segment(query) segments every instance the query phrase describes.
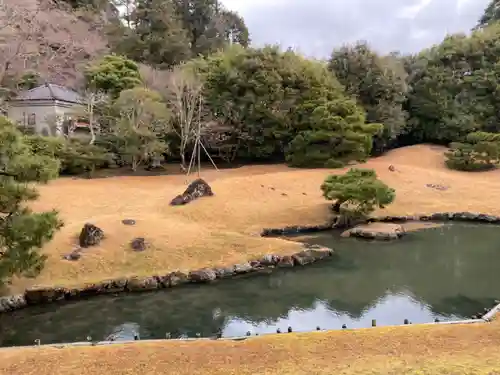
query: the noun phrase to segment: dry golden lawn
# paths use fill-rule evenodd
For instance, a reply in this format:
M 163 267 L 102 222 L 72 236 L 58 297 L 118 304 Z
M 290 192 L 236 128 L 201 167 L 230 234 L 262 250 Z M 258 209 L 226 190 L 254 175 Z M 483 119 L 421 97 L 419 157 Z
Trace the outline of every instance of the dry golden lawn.
M 208 169 L 202 171 L 202 175 L 212 186 L 215 196 L 201 199 L 182 207 L 169 207 L 170 200 L 185 189 L 187 180 L 185 176 L 178 175 L 151 177 L 115 177 L 93 180 L 62 178 L 40 188 L 41 198 L 33 205 L 36 210 L 58 209 L 66 225 L 44 250 L 49 257 L 46 267 L 36 280 L 19 280 L 14 283 L 13 290 L 18 291 L 29 285 L 76 285 L 115 277 L 133 275 L 150 275 L 177 270 L 185 271 L 204 266 L 233 264 L 268 253 L 287 254 L 298 250 L 299 244 L 281 239 L 260 238 L 258 234 L 263 227 L 279 227 L 287 225 L 324 223 L 329 217 L 328 203 L 323 198 L 319 187 L 328 173 L 343 173 L 343 170 L 316 169 L 312 170 L 292 169 L 282 165 L 267 165 L 217 171 Z M 443 164 L 443 147 L 420 145 L 395 150 L 382 157 L 372 159 L 361 167 L 375 169 L 380 177 L 390 186 L 396 189 L 397 199 L 383 212 L 391 214 L 429 213 L 439 211 L 475 211 L 500 215 L 500 171 L 473 173 L 450 171 Z M 78 262 L 70 262 L 62 259 L 62 255 L 71 252 L 81 228 L 85 222 L 91 222 L 104 229 L 106 238 L 100 246 L 86 250 Z M 151 244 L 151 249 L 138 253 L 129 249 L 129 241 L 138 236 L 145 237 Z M 427 187 L 427 183 L 448 186 L 447 190 L 441 191 Z M 136 219 L 136 226 L 125 226 L 120 221 L 126 218 Z M 392 164 L 397 170 L 391 173 L 388 168 Z
M 108 346 L 85 347 L 0 349 L 0 374 L 13 375 L 155 375 L 161 374 L 176 375 L 227 375 L 257 374 L 262 375 L 334 375 L 338 374 L 349 375 L 401 375 L 405 374 L 424 375 L 451 374 L 456 375 L 485 374 L 500 374 L 500 323 L 494 322 L 490 324 L 415 326 L 405 326 L 355 330 L 272 335 L 240 341 L 162 341 L 146 343 L 120 344 Z

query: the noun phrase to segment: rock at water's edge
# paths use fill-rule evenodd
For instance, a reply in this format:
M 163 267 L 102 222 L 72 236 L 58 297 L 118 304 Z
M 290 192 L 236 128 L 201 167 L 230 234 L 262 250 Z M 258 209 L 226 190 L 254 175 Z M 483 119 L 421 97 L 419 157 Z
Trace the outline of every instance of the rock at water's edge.
M 356 237 L 368 239 L 379 240 L 390 240 L 397 239 L 401 237 L 405 234 L 405 230 L 402 226 L 398 224 L 384 223 L 371 223 L 359 225 L 342 233 L 342 237 Z
M 215 271 L 211 269 L 207 268 L 203 268 L 203 269 L 192 271 L 189 273 L 188 278 L 190 282 L 199 283 L 205 283 L 214 281 L 216 279 L 217 275 Z

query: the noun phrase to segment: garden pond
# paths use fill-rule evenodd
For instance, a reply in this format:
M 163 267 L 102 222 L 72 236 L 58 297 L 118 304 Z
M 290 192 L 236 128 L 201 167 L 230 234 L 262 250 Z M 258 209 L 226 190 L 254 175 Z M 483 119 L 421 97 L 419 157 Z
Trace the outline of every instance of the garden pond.
M 492 305 L 500 296 L 500 227 L 491 225 L 447 224 L 440 227 L 412 232 L 398 241 L 386 242 L 371 242 L 349 238 L 341 238 L 337 232 L 324 232 L 293 239 L 312 244 L 319 244 L 333 248 L 336 252 L 332 257 L 309 266 L 278 270 L 270 274 L 224 281 L 206 285 L 193 285 L 154 292 L 95 297 L 84 300 L 38 306 L 0 315 L 0 346 L 32 345 L 38 339 L 42 344 L 94 340 L 131 340 L 136 335 L 141 339 L 152 339 L 188 337 L 213 337 L 218 333 L 225 337 L 233 337 L 287 331 L 288 327 L 295 331 L 330 329 L 369 327 L 375 318 L 377 325 L 400 325 L 406 319 L 413 324 L 429 322 L 466 319 Z

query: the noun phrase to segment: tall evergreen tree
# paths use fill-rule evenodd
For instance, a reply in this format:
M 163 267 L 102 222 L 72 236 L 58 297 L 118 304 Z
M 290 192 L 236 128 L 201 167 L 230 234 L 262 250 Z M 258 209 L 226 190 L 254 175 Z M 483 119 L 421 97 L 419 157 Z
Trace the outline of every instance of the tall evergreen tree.
M 40 249 L 47 241 L 51 240 L 56 231 L 62 226 L 55 211 L 49 212 L 34 213 L 27 207 L 26 203 L 35 200 L 38 195 L 33 182 L 44 183 L 56 177 L 59 169 L 59 162 L 50 156 L 35 155 L 30 147 L 24 140 L 23 136 L 10 121 L 4 117 L 0 117 L 0 283 L 8 282 L 12 276 L 36 275 L 43 267 L 46 256 L 39 253 Z
M 500 20 L 500 0 L 491 0 L 480 19 L 477 26 L 478 28 L 482 28 Z
M 246 47 L 249 43 L 249 37 L 248 30 L 242 18 L 235 13 L 227 10 L 220 4 L 220 0 L 173 0 L 176 7 L 177 13 L 182 21 L 184 29 L 187 30 L 193 55 L 206 55 L 219 49 L 230 43 L 236 43 Z
M 127 18 L 131 28 L 121 27 L 115 30 L 112 38 L 115 52 L 122 54 L 136 61 L 145 63 L 162 69 L 170 67 L 190 58 L 191 50 L 187 32 L 183 27 L 182 21 L 178 16 L 171 0 L 137 0 L 134 8 Z
M 367 123 L 381 123 L 385 126 L 383 133 L 374 139 L 376 151 L 381 152 L 403 132 L 406 125 L 407 114 L 403 109 L 403 105 L 406 100 L 407 87 L 406 82 L 406 73 L 403 65 L 398 56 L 391 55 L 387 56 L 380 56 L 370 49 L 366 43 L 359 43 L 352 47 L 347 46 L 334 51 L 329 62 L 329 69 L 333 71 L 339 81 L 345 86 L 348 93 L 357 99 L 366 111 Z

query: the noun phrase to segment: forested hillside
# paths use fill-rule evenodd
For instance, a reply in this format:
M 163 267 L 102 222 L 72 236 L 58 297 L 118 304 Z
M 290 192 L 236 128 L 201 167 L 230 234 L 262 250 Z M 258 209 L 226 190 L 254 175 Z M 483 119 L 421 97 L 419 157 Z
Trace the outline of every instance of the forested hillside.
M 280 160 L 299 167 L 341 166 L 399 146 L 427 142 L 451 145 L 450 166 L 465 169 L 488 168 L 497 164 L 500 153 L 496 135 L 499 131 L 500 96 L 498 83 L 500 72 L 500 32 L 498 2 L 493 0 L 469 34 L 447 36 L 441 43 L 413 55 L 381 55 L 364 42 L 335 49 L 326 61 L 307 59 L 292 51 L 272 46 L 251 46 L 251 35 L 240 15 L 228 10 L 218 0 L 39 0 L 5 0 L 0 7 L 4 18 L 1 42 L 1 84 L 7 97 L 20 89 L 45 81 L 60 83 L 77 88 L 93 99 L 92 114 L 86 113 L 96 130 L 89 145 L 72 145 L 65 155 L 94 154 L 90 168 L 109 165 L 109 154 L 114 162 L 136 169 L 161 155 L 171 160 L 181 160 L 184 168 L 193 149 L 198 122 L 208 151 L 214 156 L 229 162 Z M 128 112 L 140 109 L 142 114 L 132 120 Z

